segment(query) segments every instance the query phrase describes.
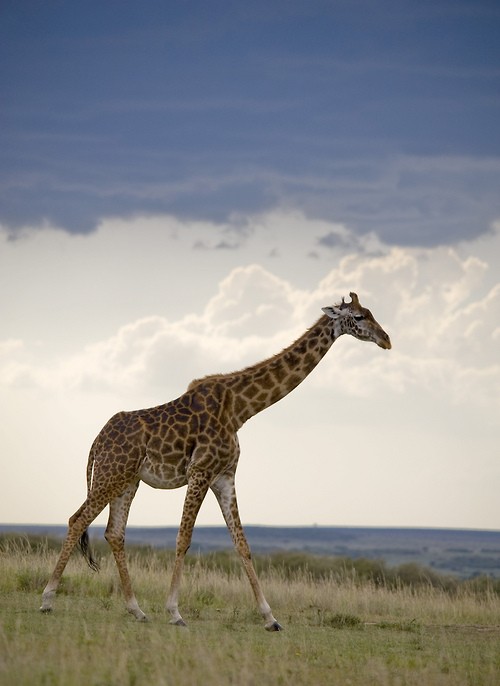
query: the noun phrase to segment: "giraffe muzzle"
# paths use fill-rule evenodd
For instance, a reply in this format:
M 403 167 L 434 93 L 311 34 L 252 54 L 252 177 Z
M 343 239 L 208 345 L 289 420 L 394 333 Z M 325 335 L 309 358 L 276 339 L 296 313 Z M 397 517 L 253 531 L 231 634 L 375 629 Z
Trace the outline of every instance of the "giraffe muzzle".
M 388 350 L 392 349 L 392 345 L 389 337 L 386 333 L 384 336 L 379 338 L 377 341 L 377 345 L 382 348 Z

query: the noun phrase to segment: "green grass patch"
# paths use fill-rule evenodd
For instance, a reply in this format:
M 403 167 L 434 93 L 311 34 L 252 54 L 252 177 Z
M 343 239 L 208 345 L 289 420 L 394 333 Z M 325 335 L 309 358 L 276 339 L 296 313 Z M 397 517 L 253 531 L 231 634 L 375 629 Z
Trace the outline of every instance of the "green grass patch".
M 306 557 L 258 559 L 263 589 L 285 631 L 274 634 L 266 633 L 240 565 L 233 555 L 190 556 L 185 572 L 179 601 L 188 629 L 170 626 L 164 605 L 172 568 L 172 554 L 164 551 L 131 550 L 130 572 L 139 602 L 151 621 L 147 624 L 136 622 L 124 609 L 114 563 L 103 547 L 101 572 L 93 573 L 79 556 L 72 556 L 51 615 L 39 613 L 40 595 L 57 559 L 57 548 L 48 543 L 23 540 L 0 543 L 0 686 L 117 686 L 268 685 L 349 684 L 353 686 L 496 686 L 500 681 L 500 596 L 491 582 L 459 583 L 452 589 L 415 569 L 406 580 L 388 581 L 382 562 L 372 569 L 344 562 L 337 569 L 321 569 L 324 561 Z

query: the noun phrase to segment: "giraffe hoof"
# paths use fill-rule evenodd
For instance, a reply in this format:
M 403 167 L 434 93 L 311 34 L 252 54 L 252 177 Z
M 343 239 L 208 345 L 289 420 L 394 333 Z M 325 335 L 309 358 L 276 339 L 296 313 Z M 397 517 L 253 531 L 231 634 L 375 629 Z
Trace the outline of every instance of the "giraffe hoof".
M 171 624 L 175 626 L 185 627 L 187 626 L 183 619 L 182 618 L 175 620 L 171 620 L 170 623 Z
M 43 606 L 39 608 L 39 611 L 44 614 L 49 614 L 52 612 L 52 608 L 50 607 L 43 607 Z
M 140 622 L 149 622 L 149 619 L 139 607 L 132 606 L 134 607 L 127 607 L 127 611 L 132 615 L 133 615 L 136 620 Z
M 282 631 L 283 629 L 283 627 L 276 621 L 275 621 L 270 625 L 265 627 L 267 631 L 271 632 L 278 631 Z

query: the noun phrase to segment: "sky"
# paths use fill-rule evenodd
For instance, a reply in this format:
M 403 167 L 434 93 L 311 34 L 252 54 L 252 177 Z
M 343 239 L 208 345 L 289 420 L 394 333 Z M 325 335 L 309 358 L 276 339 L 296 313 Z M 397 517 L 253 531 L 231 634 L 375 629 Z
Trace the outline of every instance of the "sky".
M 330 306 L 355 291 L 392 338 L 390 352 L 344 335 L 296 391 L 249 421 L 240 432 L 242 452 L 236 477 L 241 517 L 246 524 L 444 527 L 499 529 L 500 303 L 500 8 L 496 1 L 291 0 L 188 2 L 84 2 L 3 0 L 0 9 L 0 396 L 3 482 L 0 523 L 64 523 L 86 498 L 85 468 L 90 444 L 109 417 L 119 410 L 154 406 L 180 396 L 194 377 L 239 369 L 277 353 L 301 335 Z M 146 526 L 178 525 L 185 489 L 161 492 L 142 485 L 132 507 L 129 524 Z M 223 525 L 215 498 L 209 493 L 197 519 L 199 524 Z

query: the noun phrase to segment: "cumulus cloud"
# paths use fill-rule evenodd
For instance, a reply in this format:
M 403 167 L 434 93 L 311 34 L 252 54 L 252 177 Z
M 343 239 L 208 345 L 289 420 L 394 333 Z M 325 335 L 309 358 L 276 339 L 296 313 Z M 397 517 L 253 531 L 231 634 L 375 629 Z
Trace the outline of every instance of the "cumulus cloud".
M 247 267 L 233 269 L 219 285 L 218 292 L 208 303 L 202 316 L 208 329 L 218 336 L 222 335 L 243 338 L 255 336 L 272 337 L 279 331 L 288 329 L 294 320 L 298 301 L 302 301 L 304 296 L 287 281 L 254 264 Z
M 94 392 L 100 389 L 162 388 L 180 392 L 193 377 L 242 367 L 274 354 L 291 342 L 320 315 L 320 307 L 336 300 L 354 290 L 389 332 L 393 341 L 393 349 L 389 355 L 357 343 L 347 346 L 343 340 L 337 344 L 335 364 L 324 365 L 322 373 L 314 377 L 314 383 L 325 387 L 331 385 L 347 395 L 372 395 L 386 387 L 399 394 L 416 387 L 447 394 L 453 402 L 499 403 L 496 392 L 500 381 L 497 347 L 500 334 L 500 283 L 488 288 L 484 283 L 489 264 L 473 255 L 462 257 L 452 249 L 423 250 L 394 248 L 376 256 L 360 253 L 347 255 L 311 289 L 297 288 L 292 277 L 285 279 L 257 264 L 233 268 L 220 282 L 215 293 L 207 295 L 198 312 L 191 312 L 174 321 L 158 315 L 139 318 L 119 328 L 116 333 L 50 365 L 39 365 L 20 341 L 7 341 L 0 347 L 3 363 L 1 371 L 3 384 L 54 387 L 72 386 Z

